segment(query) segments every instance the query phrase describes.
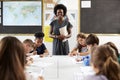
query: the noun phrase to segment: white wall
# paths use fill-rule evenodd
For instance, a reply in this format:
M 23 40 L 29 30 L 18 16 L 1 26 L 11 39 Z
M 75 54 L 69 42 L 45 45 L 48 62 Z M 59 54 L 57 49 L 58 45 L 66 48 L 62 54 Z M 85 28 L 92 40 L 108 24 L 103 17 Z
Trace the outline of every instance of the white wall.
M 72 46 L 69 48 L 71 49 L 75 46 L 76 42 L 76 36 L 78 32 L 78 28 L 79 30 L 78 26 L 79 28 L 78 21 L 79 17 L 78 16 L 79 11 L 78 10 L 79 6 L 78 3 L 79 5 L 79 0 L 53 0 L 59 4 L 64 4 L 67 8 L 67 15 L 71 24 L 73 25 L 72 32 L 72 36 L 73 37 L 69 38 L 69 42 L 70 44 L 68 45 Z M 49 25 L 51 21 L 50 21 L 52 17 L 53 19 L 54 14 L 53 13 L 53 9 L 51 10 L 44 10 L 45 14 L 44 13 L 44 17 L 47 12 L 47 15 L 49 12 L 50 16 L 50 17 L 47 18 L 47 21 L 46 18 L 45 16 L 44 18 L 44 25 Z M 50 46 L 53 44 L 50 43 L 46 43 Z M 51 53 L 51 51 L 52 47 L 49 47 Z
M 114 43 L 116 45 L 119 50 L 120 53 L 120 36 L 118 35 L 107 36 L 106 34 L 106 36 L 98 35 L 100 41 L 100 45 L 110 41 Z M 34 36 L 32 35 L 11 35 L 16 37 L 21 41 L 22 41 L 28 38 L 28 39 L 32 39 L 34 42 Z M 76 44 L 76 38 L 73 38 L 69 40 L 70 48 L 71 50 Z M 44 42 L 46 46 L 50 53 L 52 53 L 52 42 Z M 0 39 L 4 37 L 5 36 L 7 35 L 0 35 Z M 71 36 L 75 36 L 77 35 L 73 35 Z
M 100 44 L 103 44 L 110 41 L 114 43 L 117 47 L 119 51 L 120 54 L 120 35 L 114 35 L 112 36 L 98 36 L 100 40 Z
M 60 5 L 60 3 L 65 5 L 66 7 L 67 5 L 67 9 L 70 10 L 74 10 L 78 9 L 78 6 L 79 2 L 78 4 L 79 0 L 60 0 L 59 3 Z M 74 3 L 74 4 L 73 5 L 73 3 Z

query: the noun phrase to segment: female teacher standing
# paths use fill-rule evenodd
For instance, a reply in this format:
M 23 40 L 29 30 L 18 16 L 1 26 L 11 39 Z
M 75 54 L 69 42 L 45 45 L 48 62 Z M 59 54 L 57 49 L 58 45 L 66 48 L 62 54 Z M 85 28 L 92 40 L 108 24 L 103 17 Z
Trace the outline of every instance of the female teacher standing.
M 67 39 L 71 37 L 71 30 L 72 26 L 70 22 L 69 22 L 67 17 L 66 19 L 67 8 L 62 4 L 57 4 L 54 8 L 54 14 L 56 15 L 56 19 L 51 22 L 50 24 L 51 28 L 50 26 L 50 31 L 49 35 L 52 39 L 53 37 L 53 55 L 67 55 L 69 52 L 69 44 Z

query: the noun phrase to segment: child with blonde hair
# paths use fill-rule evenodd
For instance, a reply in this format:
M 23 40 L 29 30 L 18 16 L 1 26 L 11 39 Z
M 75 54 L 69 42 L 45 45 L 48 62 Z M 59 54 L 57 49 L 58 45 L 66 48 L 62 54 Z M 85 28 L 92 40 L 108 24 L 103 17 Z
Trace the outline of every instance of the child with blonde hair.
M 25 52 L 26 54 L 31 52 L 33 49 L 33 41 L 30 39 L 26 39 L 23 41 L 24 49 L 25 47 Z

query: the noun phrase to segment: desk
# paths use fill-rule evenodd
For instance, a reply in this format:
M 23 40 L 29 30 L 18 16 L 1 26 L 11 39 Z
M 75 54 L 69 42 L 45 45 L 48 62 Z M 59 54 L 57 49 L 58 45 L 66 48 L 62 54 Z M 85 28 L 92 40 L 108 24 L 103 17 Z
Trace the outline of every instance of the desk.
M 43 76 L 45 80 L 77 80 L 79 79 L 75 79 L 75 76 L 79 75 L 79 73 L 81 73 L 83 74 L 82 71 L 83 73 L 82 69 L 85 69 L 83 70 L 87 69 L 88 69 L 88 68 L 84 66 L 84 68 L 83 68 L 83 64 L 82 62 L 78 63 L 75 61 L 75 57 L 63 56 L 55 56 L 49 57 L 39 58 L 39 56 L 34 56 L 33 59 L 34 60 L 33 64 L 32 64 L 29 66 L 27 66 L 26 71 L 30 72 L 34 74 L 41 75 Z M 90 70 L 90 65 L 89 68 Z

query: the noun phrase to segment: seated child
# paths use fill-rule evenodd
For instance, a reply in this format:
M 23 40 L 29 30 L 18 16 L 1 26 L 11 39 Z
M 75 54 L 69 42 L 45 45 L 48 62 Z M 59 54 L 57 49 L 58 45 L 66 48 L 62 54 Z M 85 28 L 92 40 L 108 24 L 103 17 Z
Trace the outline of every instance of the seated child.
M 90 65 L 90 61 L 91 55 L 90 57 L 91 53 L 91 49 L 94 47 L 99 45 L 99 38 L 94 34 L 89 34 L 87 38 L 86 39 L 86 43 L 88 50 L 87 52 L 82 52 L 81 51 L 80 56 L 83 56 L 82 61 L 83 59 L 83 61 L 87 59 L 88 61 L 87 65 Z M 85 64 L 86 64 L 86 63 L 85 62 Z
M 0 41 L 0 80 L 32 80 L 36 80 L 34 79 L 34 76 L 30 75 L 31 74 L 27 72 L 25 68 L 25 53 L 24 49 L 25 50 L 23 46 L 23 44 L 18 38 L 11 36 L 5 36 L 7 37 L 3 37 Z M 38 79 L 35 79 L 38 80 L 43 80 L 43 77 L 42 76 L 38 76 L 37 75 Z
M 43 56 L 47 56 L 49 53 L 44 43 L 43 42 L 44 33 L 42 32 L 37 32 L 34 34 L 35 38 L 34 47 L 34 51 L 37 51 L 37 55 L 40 55 L 42 57 Z
M 114 48 L 113 50 L 110 46 L 106 45 L 103 45 L 93 48 L 91 52 L 92 52 L 91 57 L 91 64 L 95 72 L 95 75 L 92 75 L 86 76 L 84 80 L 120 80 L 120 66 L 117 59 L 116 54 L 114 50 Z
M 30 39 L 25 39 L 23 42 L 24 50 L 25 48 L 26 60 L 26 65 L 28 65 L 32 63 L 33 61 L 33 59 L 29 56 L 33 55 L 33 53 L 29 53 L 33 50 L 33 41 Z
M 116 53 L 117 59 L 118 57 L 118 61 L 120 64 L 120 55 L 116 46 L 113 42 L 108 42 L 104 44 L 107 45 L 108 45 L 114 49 Z
M 25 39 L 23 42 L 23 43 L 25 50 L 26 55 L 33 55 L 29 53 L 31 53 L 31 51 L 33 51 L 34 46 L 33 48 L 34 45 L 32 40 L 30 39 Z
M 87 38 L 86 37 L 85 42 L 87 46 L 87 50 L 84 52 L 82 52 L 74 53 L 74 55 L 82 56 L 83 57 L 79 60 L 76 59 L 76 61 L 81 61 L 81 60 L 86 62 L 87 59 L 87 64 L 85 63 L 87 65 L 90 65 L 90 60 L 91 48 L 98 45 L 99 43 L 99 38 L 94 34 L 89 34 Z
M 85 41 L 87 46 L 88 51 L 84 52 L 77 53 L 81 56 L 82 56 L 82 57 L 81 61 L 82 59 L 85 63 L 85 65 L 89 66 L 90 65 L 90 61 L 91 49 L 96 46 L 98 46 L 99 42 L 99 38 L 94 34 L 89 34 Z M 87 59 L 87 64 L 86 62 Z
M 76 47 L 72 48 L 74 49 L 69 53 L 70 56 L 74 56 L 79 52 L 86 52 L 87 51 L 87 47 L 85 41 L 86 37 L 84 33 L 79 33 L 77 36 L 77 43 Z

